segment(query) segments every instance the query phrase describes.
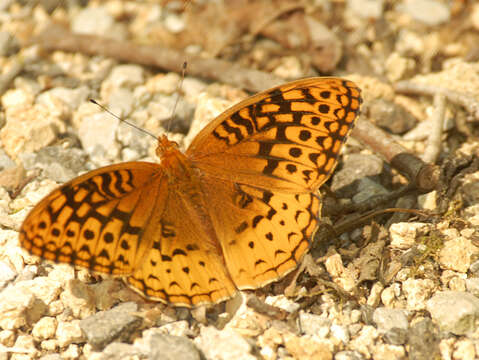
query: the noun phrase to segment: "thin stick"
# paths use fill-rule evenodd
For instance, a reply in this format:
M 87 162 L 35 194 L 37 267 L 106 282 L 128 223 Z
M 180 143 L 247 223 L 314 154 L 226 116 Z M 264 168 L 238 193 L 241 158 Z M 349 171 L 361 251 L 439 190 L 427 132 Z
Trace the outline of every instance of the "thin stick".
M 434 111 L 431 117 L 432 129 L 427 141 L 426 149 L 425 150 L 421 157 L 423 161 L 430 163 L 435 163 L 440 153 L 441 145 L 441 140 L 443 131 L 443 127 L 445 114 L 445 96 L 442 92 L 434 96 Z
M 394 213 L 399 212 L 411 214 L 421 216 L 430 216 L 430 214 L 423 211 L 418 210 L 414 209 L 394 208 L 387 208 L 389 209 L 374 210 L 368 213 L 353 219 L 348 219 L 335 224 L 333 226 L 334 231 L 338 236 L 346 232 L 351 231 L 375 217 L 387 213 Z
M 424 95 L 433 96 L 440 93 L 444 94 L 448 101 L 464 107 L 472 116 L 474 121 L 479 121 L 479 102 L 471 95 L 436 86 L 415 83 L 410 81 L 402 81 L 395 84 L 394 87 L 395 91 L 399 93 Z
M 413 185 L 423 192 L 428 192 L 436 188 L 439 176 L 439 170 L 437 166 L 426 163 L 399 144 L 388 134 L 380 129 L 369 121 L 361 116 L 358 120 L 356 125 L 352 132 L 353 136 L 376 152 L 380 153 L 385 159 L 389 163 L 409 179 Z

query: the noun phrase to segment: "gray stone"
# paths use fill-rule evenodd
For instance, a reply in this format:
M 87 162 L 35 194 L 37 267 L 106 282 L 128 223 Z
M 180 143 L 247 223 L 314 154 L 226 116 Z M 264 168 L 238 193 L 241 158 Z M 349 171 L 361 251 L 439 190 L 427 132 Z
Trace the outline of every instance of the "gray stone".
M 2 0 L 0 3 L 0 11 L 8 11 L 9 7 L 14 3 L 17 1 L 15 0 Z
M 388 191 L 381 185 L 377 182 L 367 177 L 363 177 L 358 181 L 357 192 L 352 198 L 354 203 L 359 203 L 364 202 L 376 196 L 383 196 L 388 194 Z
M 350 198 L 357 194 L 358 188 L 362 179 L 367 178 L 371 179 L 378 183 L 387 179 L 382 179 L 382 174 L 384 166 L 384 162 L 378 157 L 374 155 L 354 154 L 350 154 L 344 158 L 342 168 L 336 171 L 333 177 L 331 185 L 331 190 L 339 195 L 339 197 L 343 197 Z
M 440 358 L 439 351 L 439 341 L 437 329 L 429 318 L 425 318 L 411 326 L 408 336 L 409 354 L 409 359 L 414 360 L 426 360 Z
M 46 105 L 53 108 L 57 105 L 53 104 L 54 99 L 59 100 L 70 108 L 70 110 L 75 110 L 79 107 L 81 103 L 85 102 L 88 98 L 90 91 L 87 86 L 81 86 L 74 89 L 63 87 L 56 87 L 42 93 L 37 97 L 36 101 L 37 103 Z
M 365 324 L 370 325 L 374 323 L 373 319 L 374 313 L 374 309 L 372 306 L 365 304 L 360 306 L 361 316 L 362 320 Z
M 394 328 L 398 328 L 402 329 L 407 330 L 409 325 L 408 323 L 406 311 L 401 309 L 394 309 L 381 307 L 374 310 L 373 316 L 373 320 L 376 324 L 379 331 L 384 333 Z
M 380 127 L 385 129 L 394 134 L 402 134 L 412 129 L 416 125 L 418 121 L 403 107 L 389 101 L 383 99 L 379 99 L 371 102 L 369 105 L 369 116 L 371 119 L 375 119 L 375 124 Z
M 34 168 L 39 168 L 43 170 L 43 174 L 45 177 L 60 183 L 66 182 L 77 176 L 81 172 L 87 170 L 85 165 L 87 160 L 87 155 L 83 150 L 75 148 L 65 148 L 61 146 L 51 146 L 40 149 L 34 156 L 22 155 L 22 159 L 24 162 L 24 167 L 28 170 Z
M 0 149 L 0 170 L 12 168 L 16 166 L 16 164 L 8 155 L 3 149 Z
M 147 354 L 143 353 L 139 348 L 130 344 L 115 342 L 110 344 L 103 350 L 101 354 L 98 358 L 100 360 L 112 360 L 131 359 L 135 358 L 142 359 L 147 357 Z
M 474 261 L 471 265 L 470 264 L 469 270 L 473 273 L 477 275 L 479 272 L 479 260 Z
M 393 345 L 403 345 L 407 342 L 408 336 L 408 330 L 401 328 L 394 327 L 389 330 L 385 332 L 384 336 L 383 336 L 386 342 Z
M 136 303 L 130 302 L 124 303 L 110 310 L 99 312 L 80 321 L 80 326 L 86 335 L 89 343 L 91 344 L 94 349 L 102 349 L 108 344 L 116 340 L 121 341 L 127 340 L 134 331 L 139 328 L 142 322 L 140 318 L 131 314 L 137 311 L 138 307 Z
M 479 296 L 479 278 L 475 277 L 473 278 L 469 278 L 465 280 L 466 286 L 467 291 L 471 293 L 475 296 Z
M 180 359 L 185 360 L 200 360 L 201 358 L 199 351 L 191 340 L 183 337 L 157 333 L 151 333 L 146 336 L 147 343 L 149 346 L 149 359 L 176 360 Z
M 475 331 L 479 323 L 479 299 L 472 294 L 467 292 L 451 291 L 437 292 L 431 299 L 427 301 L 427 310 L 430 312 L 433 319 L 439 326 L 442 331 L 448 331 L 456 335 L 463 335 Z
M 479 181 L 475 173 L 473 176 L 467 177 L 463 181 L 463 183 L 460 189 L 464 203 L 464 206 L 471 206 L 479 203 Z
M 305 23 L 308 29 L 310 41 L 310 50 L 309 52 L 312 65 L 320 72 L 333 72 L 342 56 L 342 50 L 341 41 L 333 30 L 312 16 L 305 16 Z M 297 77 L 298 73 L 294 65 L 290 67 L 286 66 L 283 67 L 282 75 L 286 75 L 286 77 Z M 279 70 L 277 67 L 276 72 Z

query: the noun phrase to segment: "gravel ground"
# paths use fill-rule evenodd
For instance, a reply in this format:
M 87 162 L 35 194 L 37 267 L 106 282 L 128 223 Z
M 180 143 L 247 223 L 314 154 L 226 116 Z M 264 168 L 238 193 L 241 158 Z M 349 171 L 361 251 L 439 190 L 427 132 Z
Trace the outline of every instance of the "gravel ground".
M 0 5 L 0 359 L 479 359 L 479 5 L 474 2 L 421 0 L 310 1 L 300 6 L 281 7 L 268 2 L 270 20 L 246 10 L 240 20 L 249 24 L 240 33 L 236 13 L 212 3 L 93 1 L 2 1 Z M 234 299 L 207 309 L 190 310 L 149 302 L 130 290 L 119 279 L 103 278 L 65 264 L 52 264 L 29 255 L 18 244 L 18 231 L 28 211 L 59 184 L 100 166 L 132 160 L 154 161 L 157 142 L 87 101 L 91 97 L 106 105 L 113 112 L 155 135 L 162 135 L 168 127 L 170 137 L 184 150 L 201 128 L 224 110 L 247 96 L 249 89 L 195 74 L 194 62 L 178 90 L 181 74 L 100 54 L 43 49 L 34 38 L 54 22 L 76 32 L 139 44 L 158 44 L 207 59 L 216 57 L 285 80 L 317 75 L 319 72 L 343 76 L 356 82 L 363 90 L 363 116 L 393 135 L 397 142 L 426 161 L 441 165 L 441 186 L 429 193 L 403 196 L 427 215 L 405 218 L 378 218 L 336 238 L 331 236 L 311 251 L 298 274 L 257 292 L 237 295 Z M 335 192 L 337 205 L 360 204 L 374 196 L 388 195 L 407 181 L 382 158 L 352 137 L 343 151 L 341 162 L 328 187 Z M 290 44 L 302 41 L 292 24 L 316 29 L 309 41 L 322 45 L 300 49 Z M 434 139 L 438 119 L 444 130 Z M 402 80 L 414 90 L 399 91 Z M 438 118 L 438 109 L 444 107 L 444 113 Z M 391 201 L 388 206 L 406 206 Z

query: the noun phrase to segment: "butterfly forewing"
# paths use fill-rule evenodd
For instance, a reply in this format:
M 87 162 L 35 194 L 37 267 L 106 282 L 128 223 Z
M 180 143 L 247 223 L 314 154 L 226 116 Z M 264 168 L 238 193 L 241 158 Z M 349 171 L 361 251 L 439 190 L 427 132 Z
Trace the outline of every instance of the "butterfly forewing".
M 218 177 L 265 188 L 292 191 L 316 190 L 328 178 L 334 169 L 341 147 L 354 124 L 361 101 L 359 88 L 350 81 L 334 78 L 315 78 L 295 82 L 269 90 L 249 98 L 223 113 L 202 131 L 193 141 L 187 152 L 195 165 L 207 173 Z
M 45 198 L 29 213 L 20 230 L 20 244 L 31 253 L 56 262 L 63 262 L 78 265 L 94 271 L 116 275 L 128 274 L 132 272 L 141 257 L 149 250 L 151 239 L 144 236 L 147 232 L 150 219 L 155 212 L 162 211 L 163 202 L 144 201 L 149 198 L 159 196 L 166 183 L 160 165 L 151 163 L 130 162 L 106 167 L 88 173 L 75 179 L 55 190 Z

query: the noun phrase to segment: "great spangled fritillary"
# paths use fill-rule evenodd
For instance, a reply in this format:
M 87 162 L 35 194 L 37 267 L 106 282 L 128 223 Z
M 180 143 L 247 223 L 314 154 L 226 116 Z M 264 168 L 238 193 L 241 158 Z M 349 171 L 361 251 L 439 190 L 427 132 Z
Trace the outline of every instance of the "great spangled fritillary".
M 180 152 L 176 144 L 161 135 L 156 151 L 162 163 L 131 162 L 108 166 L 88 173 L 65 184 L 46 197 L 29 213 L 20 230 L 20 244 L 31 253 L 50 260 L 78 265 L 97 272 L 123 276 L 127 284 L 146 297 L 179 306 L 191 306 L 222 301 L 230 297 L 239 289 L 254 289 L 275 281 L 295 269 L 310 245 L 318 225 L 321 203 L 318 190 L 334 170 L 340 150 L 354 124 L 361 104 L 360 89 L 352 82 L 337 78 L 311 78 L 288 83 L 255 95 L 228 109 L 200 132 L 185 153 Z

